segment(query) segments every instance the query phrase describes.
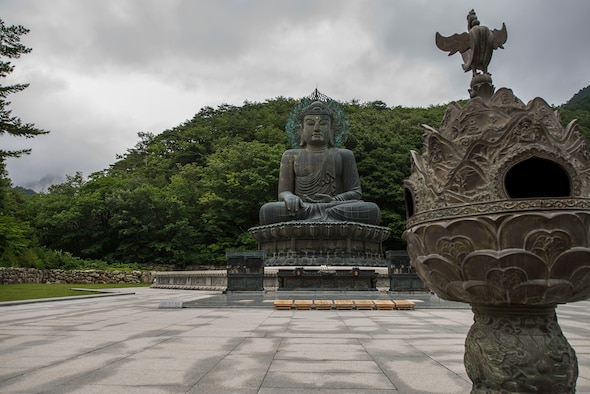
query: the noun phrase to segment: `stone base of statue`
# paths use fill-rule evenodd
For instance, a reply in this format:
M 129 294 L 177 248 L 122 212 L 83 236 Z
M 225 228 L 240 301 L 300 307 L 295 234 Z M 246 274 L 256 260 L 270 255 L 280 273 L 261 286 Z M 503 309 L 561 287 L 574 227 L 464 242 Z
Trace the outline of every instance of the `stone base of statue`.
M 382 249 L 382 242 L 389 236 L 391 231 L 388 227 L 384 227 L 353 222 L 324 222 L 290 221 L 255 227 L 249 229 L 250 234 L 258 243 L 259 249 L 265 253 L 265 266 L 351 266 L 357 267 L 378 266 L 387 266 L 388 262 L 384 257 Z

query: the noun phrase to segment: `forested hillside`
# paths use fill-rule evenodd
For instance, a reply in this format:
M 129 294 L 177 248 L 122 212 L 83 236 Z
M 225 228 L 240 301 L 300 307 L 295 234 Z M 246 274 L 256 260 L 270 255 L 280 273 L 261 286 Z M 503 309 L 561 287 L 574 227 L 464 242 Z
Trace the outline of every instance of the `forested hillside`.
M 276 201 L 279 163 L 283 151 L 289 148 L 285 132 L 285 124 L 298 99 L 277 98 L 261 103 L 247 102 L 240 106 L 223 105 L 217 108 L 205 107 L 186 123 L 156 135 L 140 133 L 138 142 L 106 170 L 91 175 L 87 181 L 81 174 L 70 175 L 65 183 L 51 187 L 48 193 L 19 199 L 19 217 L 30 224 L 33 243 L 48 249 L 67 252 L 84 259 L 97 259 L 109 262 L 146 264 L 175 263 L 179 268 L 189 265 L 225 263 L 225 250 L 257 249 L 248 232 L 248 228 L 258 225 L 258 210 L 265 202 Z M 409 150 L 421 150 L 422 140 L 421 123 L 438 128 L 447 106 L 424 108 L 388 107 L 385 103 L 378 101 L 366 103 L 351 102 L 343 104 L 350 123 L 350 133 L 345 147 L 352 150 L 356 156 L 365 200 L 377 203 L 382 211 L 382 225 L 392 228 L 392 235 L 384 245 L 385 250 L 406 248 L 400 236 L 406 227 L 402 184 L 410 170 Z M 575 117 L 579 118 L 582 132 L 590 138 L 590 108 L 587 97 L 559 108 L 564 124 Z
M 563 124 L 567 124 L 574 119 L 578 119 L 580 130 L 589 142 L 590 140 L 590 86 L 582 89 L 577 93 L 565 104 L 560 108 L 560 112 Z

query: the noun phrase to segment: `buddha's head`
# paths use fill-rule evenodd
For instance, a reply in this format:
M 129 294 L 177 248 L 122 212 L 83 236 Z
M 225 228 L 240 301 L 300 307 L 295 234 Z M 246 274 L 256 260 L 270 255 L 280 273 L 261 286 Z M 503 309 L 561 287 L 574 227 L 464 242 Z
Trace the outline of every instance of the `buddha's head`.
M 300 144 L 303 148 L 308 145 L 319 146 L 327 146 L 331 147 L 335 146 L 335 141 L 333 125 L 334 125 L 334 115 L 332 110 L 322 102 L 316 101 L 311 104 L 302 110 L 298 118 L 301 125 L 301 132 Z

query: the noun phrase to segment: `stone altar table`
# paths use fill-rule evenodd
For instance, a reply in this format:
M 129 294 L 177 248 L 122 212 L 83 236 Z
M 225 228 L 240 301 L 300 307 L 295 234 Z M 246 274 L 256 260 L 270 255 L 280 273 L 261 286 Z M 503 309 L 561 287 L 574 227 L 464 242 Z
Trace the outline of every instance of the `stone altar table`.
M 361 270 L 357 267 L 350 270 L 316 269 L 304 269 L 302 266 L 295 269 L 279 269 L 278 274 L 279 286 L 279 290 L 339 290 L 343 291 L 358 290 L 372 290 L 377 291 L 376 283 L 378 274 L 373 270 Z

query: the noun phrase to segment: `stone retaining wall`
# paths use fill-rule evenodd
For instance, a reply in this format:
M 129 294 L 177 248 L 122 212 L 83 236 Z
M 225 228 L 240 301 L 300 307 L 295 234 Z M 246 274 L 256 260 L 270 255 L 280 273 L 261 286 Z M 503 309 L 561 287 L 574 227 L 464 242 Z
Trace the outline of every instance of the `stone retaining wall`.
M 0 268 L 0 284 L 37 283 L 53 283 L 76 284 L 113 284 L 128 283 L 133 284 L 148 283 L 152 283 L 153 276 L 153 272 L 133 271 L 125 271 L 115 270 L 111 271 L 103 270 L 41 270 L 30 268 Z

